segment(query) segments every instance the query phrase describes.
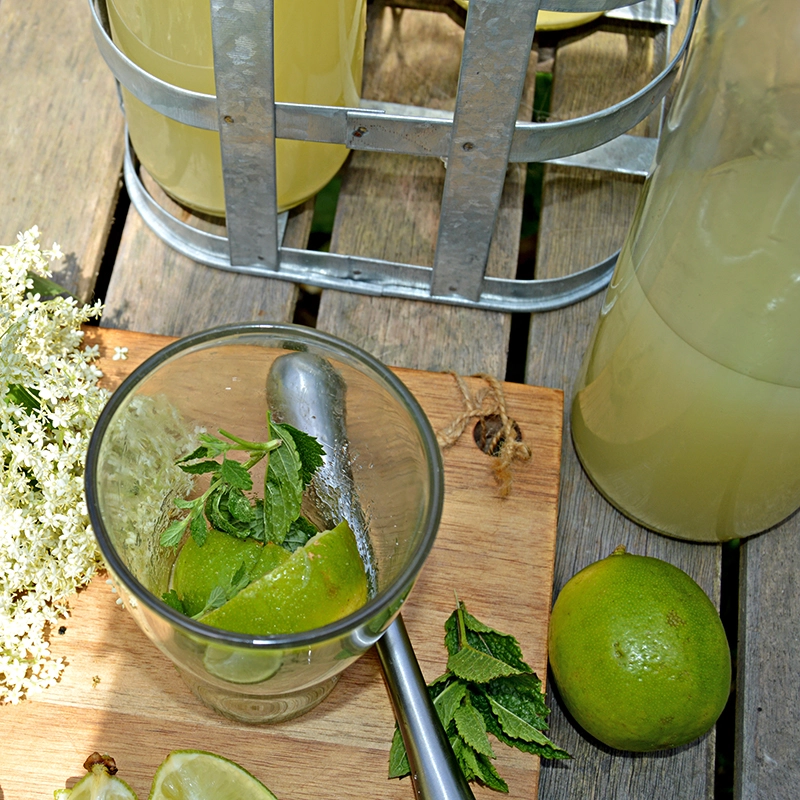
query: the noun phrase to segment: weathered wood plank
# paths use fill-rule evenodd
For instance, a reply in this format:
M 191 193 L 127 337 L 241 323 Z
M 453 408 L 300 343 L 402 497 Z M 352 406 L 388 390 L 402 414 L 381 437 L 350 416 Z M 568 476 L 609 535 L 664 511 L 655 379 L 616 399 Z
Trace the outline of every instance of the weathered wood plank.
M 82 300 L 91 299 L 117 197 L 122 160 L 123 124 L 113 78 L 94 45 L 87 0 L 65 0 L 55 3 L 45 0 L 4 0 L 0 5 L 0 243 L 13 243 L 18 232 L 38 224 L 45 245 L 57 240 L 66 255 L 54 277 Z
M 505 375 L 510 325 L 509 315 L 389 298 L 367 297 L 325 290 L 321 300 L 317 326 L 359 344 L 387 363 L 431 370 L 452 369 L 462 373 L 487 372 L 501 378 Z M 430 266 L 433 262 L 445 168 L 439 159 L 359 152 L 354 153 L 344 174 L 331 248 L 337 251 Z M 372 98 L 453 110 L 464 31 L 443 13 L 388 9 L 376 4 L 371 8 L 368 34 L 364 96 Z M 525 179 L 524 165 L 510 166 L 490 256 L 489 273 L 509 277 L 515 275 Z M 531 116 L 535 52 L 520 115 Z
M 220 270 L 196 263 L 166 245 L 147 227 L 136 210 L 131 206 L 106 297 L 106 309 L 101 323 L 105 326 L 175 336 L 181 336 L 226 322 L 259 321 L 288 322 L 292 320 L 299 290 L 294 283 Z M 313 215 L 313 201 L 309 201 L 291 212 L 284 241 L 288 247 L 306 247 Z M 158 193 L 162 202 L 183 218 L 190 217 L 162 194 Z M 150 191 L 157 192 L 155 185 L 149 182 Z
M 765 798 L 789 798 L 797 795 L 800 782 L 800 722 L 797 711 L 800 706 L 800 685 L 797 666 L 800 660 L 800 516 L 796 514 L 781 526 L 744 542 L 741 549 L 740 614 L 737 687 L 737 722 L 734 796 L 739 800 L 761 800 Z
M 714 732 L 669 754 L 637 755 L 616 752 L 588 738 L 563 711 L 552 685 L 547 696 L 552 707 L 551 730 L 554 740 L 574 755 L 572 762 L 542 763 L 541 795 L 550 798 L 668 798 L 677 800 L 713 797 Z M 562 481 L 554 595 L 574 573 L 623 544 L 631 552 L 664 558 L 689 572 L 718 604 L 719 597 L 720 548 L 687 544 L 643 530 L 613 509 L 595 490 L 579 464 L 570 440 L 567 418 L 562 456 Z M 567 274 L 610 255 L 619 247 L 632 218 L 641 182 L 598 172 L 547 167 L 536 277 L 541 278 Z M 649 71 L 650 43 L 638 35 L 597 31 L 564 40 L 557 50 L 554 73 L 553 110 L 556 118 L 588 113 L 616 101 L 638 88 Z M 564 389 L 568 415 L 573 383 L 602 303 L 601 294 L 569 308 L 532 316 L 526 382 Z

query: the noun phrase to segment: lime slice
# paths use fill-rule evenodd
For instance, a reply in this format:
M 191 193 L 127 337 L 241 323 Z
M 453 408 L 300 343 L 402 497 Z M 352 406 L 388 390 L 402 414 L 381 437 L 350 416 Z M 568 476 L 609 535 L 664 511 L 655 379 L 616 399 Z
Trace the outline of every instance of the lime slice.
M 237 648 L 213 645 L 208 645 L 204 657 L 204 666 L 209 673 L 232 683 L 245 684 L 252 684 L 265 681 L 277 672 L 282 662 L 282 656 L 276 653 L 253 651 L 247 651 Z
M 54 800 L 137 800 L 136 795 L 128 785 L 118 777 L 109 773 L 104 763 L 95 763 L 87 774 L 71 789 L 61 789 L 54 792 Z
M 289 553 L 283 548 L 271 543 L 266 546 L 252 538 L 238 539 L 228 534 L 213 529 L 208 531 L 206 542 L 199 547 L 193 538 L 187 539 L 180 551 L 175 563 L 172 585 L 183 603 L 187 615 L 192 616 L 198 614 L 205 608 L 212 593 L 216 587 L 228 588 L 236 574 L 244 564 L 245 573 L 253 577 L 259 577 L 273 568 L 289 557 Z
M 312 537 L 304 546 L 295 550 L 284 563 L 253 582 L 224 604 L 201 618 L 202 623 L 226 630 L 254 635 L 293 633 L 317 628 L 335 621 L 360 608 L 367 600 L 367 577 L 352 530 L 345 521 L 335 528 Z
M 193 750 L 173 751 L 158 768 L 150 791 L 149 800 L 277 800 L 274 794 L 250 773 L 230 760 L 211 753 Z

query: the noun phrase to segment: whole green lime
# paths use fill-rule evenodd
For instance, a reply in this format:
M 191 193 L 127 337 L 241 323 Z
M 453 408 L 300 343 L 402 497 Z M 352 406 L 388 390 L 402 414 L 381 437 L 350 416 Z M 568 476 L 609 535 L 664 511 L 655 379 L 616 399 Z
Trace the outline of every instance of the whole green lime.
M 699 737 L 713 726 L 725 706 L 730 691 L 731 661 L 729 645 L 717 611 L 705 593 L 687 573 L 660 559 L 629 554 L 620 546 L 613 554 L 582 569 L 564 585 L 553 608 L 550 624 L 549 655 L 554 680 L 565 705 L 579 725 L 598 740 L 619 750 L 651 751 L 681 746 Z

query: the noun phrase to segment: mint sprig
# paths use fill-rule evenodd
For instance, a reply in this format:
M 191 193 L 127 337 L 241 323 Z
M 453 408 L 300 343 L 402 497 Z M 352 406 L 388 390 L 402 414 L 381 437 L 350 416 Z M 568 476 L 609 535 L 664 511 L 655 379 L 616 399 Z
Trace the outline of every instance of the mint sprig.
M 324 450 L 314 438 L 288 425 L 273 422 L 268 411 L 267 418 L 268 440 L 264 442 L 249 441 L 223 430 L 219 431 L 220 437 L 207 434 L 200 435 L 200 446 L 177 462 L 182 471 L 192 475 L 211 474 L 211 481 L 207 490 L 192 500 L 177 500 L 175 505 L 189 512 L 185 516 L 172 522 L 161 535 L 160 542 L 163 546 L 177 547 L 188 530 L 199 546 L 204 544 L 209 526 L 238 538 L 252 538 L 263 542 L 270 541 L 294 551 L 318 531 L 300 513 L 303 491 L 321 464 Z M 250 470 L 266 458 L 264 498 L 250 499 L 247 494 L 254 488 Z M 228 455 L 236 451 L 243 452 L 247 459 L 242 463 Z
M 553 743 L 543 732 L 548 729 L 546 718 L 549 712 L 544 699 L 541 682 L 523 658 L 519 644 L 513 636 L 499 632 L 469 614 L 464 603 L 459 601 L 456 609 L 445 623 L 445 644 L 448 654 L 447 671 L 428 686 L 429 692 L 463 774 L 468 781 L 476 781 L 496 791 L 508 793 L 508 786 L 494 766 L 495 754 L 489 734 L 501 743 L 545 758 L 558 759 L 571 758 L 568 753 Z M 410 774 L 410 768 L 400 732 L 396 726 L 389 755 L 389 778 L 400 778 Z

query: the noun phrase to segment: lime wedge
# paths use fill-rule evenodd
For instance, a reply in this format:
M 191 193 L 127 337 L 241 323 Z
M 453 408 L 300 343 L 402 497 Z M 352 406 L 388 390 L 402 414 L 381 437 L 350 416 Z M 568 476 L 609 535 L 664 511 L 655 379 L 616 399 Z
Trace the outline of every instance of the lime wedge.
M 158 768 L 150 791 L 149 800 L 277 800 L 274 794 L 250 773 L 230 760 L 211 753 L 193 750 L 173 751 Z
M 318 534 L 292 553 L 284 563 L 251 583 L 223 605 L 203 616 L 200 620 L 205 624 L 226 630 L 254 635 L 293 633 L 317 628 L 335 621 L 360 608 L 367 600 L 367 577 L 352 530 L 345 521 L 334 529 Z
M 84 777 L 71 789 L 61 789 L 54 792 L 54 800 L 137 800 L 136 795 L 128 785 L 118 777 L 109 773 L 104 763 L 95 763 Z
M 245 573 L 252 578 L 259 577 L 290 557 L 288 551 L 272 543 L 265 545 L 251 538 L 238 539 L 226 533 L 210 529 L 203 545 L 199 547 L 193 538 L 189 538 L 181 548 L 176 560 L 171 585 L 182 601 L 187 615 L 192 616 L 198 614 L 205 608 L 211 594 L 218 585 L 227 590 L 237 572 L 244 566 Z

